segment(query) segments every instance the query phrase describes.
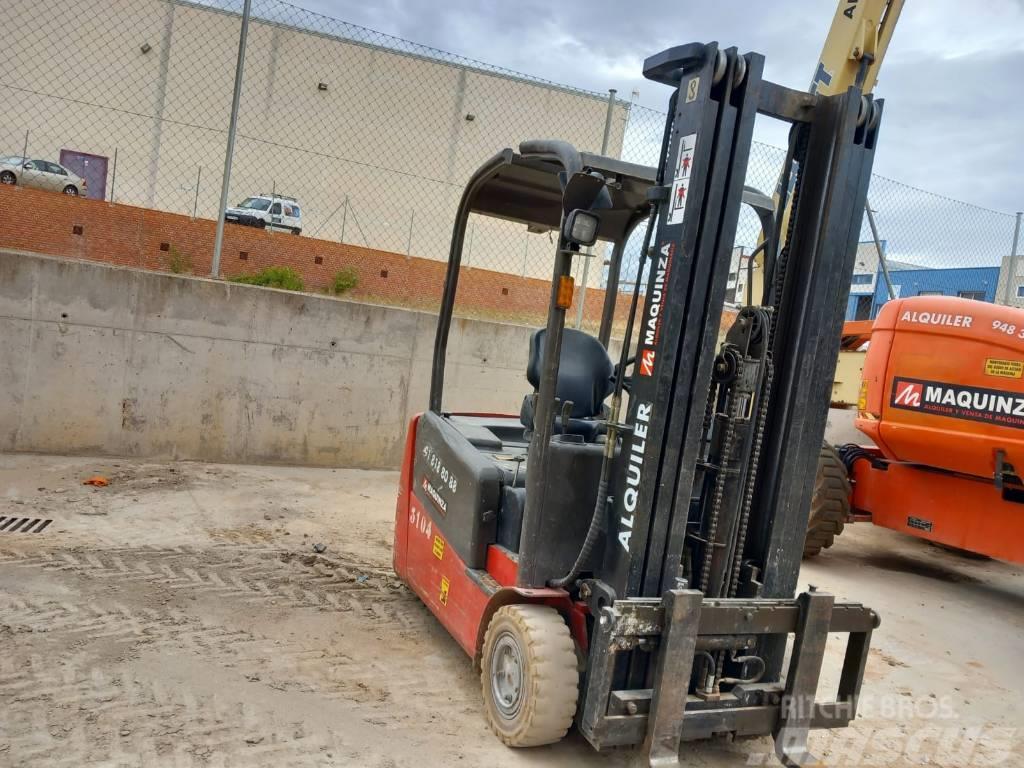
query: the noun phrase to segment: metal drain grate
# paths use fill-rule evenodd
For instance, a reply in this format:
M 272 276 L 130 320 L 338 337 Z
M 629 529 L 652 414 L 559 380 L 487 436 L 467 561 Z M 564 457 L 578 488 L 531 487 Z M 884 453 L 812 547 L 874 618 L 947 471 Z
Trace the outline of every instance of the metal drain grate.
M 16 532 L 25 533 L 40 533 L 52 523 L 52 519 L 24 518 L 0 516 L 0 533 L 12 533 Z

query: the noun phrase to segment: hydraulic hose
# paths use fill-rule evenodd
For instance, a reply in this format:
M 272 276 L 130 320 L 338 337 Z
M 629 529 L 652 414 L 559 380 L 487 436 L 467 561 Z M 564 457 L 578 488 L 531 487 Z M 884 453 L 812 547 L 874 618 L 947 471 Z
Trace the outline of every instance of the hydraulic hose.
M 732 685 L 741 684 L 749 685 L 758 683 L 764 675 L 766 670 L 766 664 L 763 658 L 755 655 L 739 656 L 733 654 L 731 660 L 736 663 L 740 664 L 743 669 L 747 663 L 753 662 L 757 664 L 757 671 L 753 674 L 745 678 L 729 677 L 722 677 L 717 679 L 715 685 L 715 691 L 719 691 L 719 685 L 726 684 Z
M 549 586 L 556 588 L 565 588 L 572 584 L 578 577 L 591 553 L 602 531 L 604 516 L 602 499 L 607 499 L 607 474 L 603 464 L 601 478 L 598 488 L 598 495 L 593 516 L 585 539 L 576 560 L 569 572 L 560 578 L 549 581 Z

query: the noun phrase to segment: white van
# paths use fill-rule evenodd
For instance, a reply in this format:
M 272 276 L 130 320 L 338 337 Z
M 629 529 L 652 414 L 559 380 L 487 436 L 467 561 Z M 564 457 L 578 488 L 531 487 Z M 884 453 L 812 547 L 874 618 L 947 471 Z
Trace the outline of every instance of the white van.
M 275 194 L 261 194 L 256 196 L 248 197 L 236 206 L 226 209 L 224 221 L 262 228 L 270 228 L 286 230 L 298 235 L 301 233 L 301 209 L 296 198 Z

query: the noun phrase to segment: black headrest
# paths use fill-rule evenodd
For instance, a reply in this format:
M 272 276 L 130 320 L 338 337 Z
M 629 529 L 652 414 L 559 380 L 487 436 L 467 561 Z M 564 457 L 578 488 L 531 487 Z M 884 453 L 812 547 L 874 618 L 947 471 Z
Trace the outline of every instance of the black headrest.
M 603 402 L 613 390 L 613 365 L 605 349 L 597 339 L 579 330 L 565 328 L 563 332 L 556 395 L 561 402 L 572 401 L 573 407 L 570 416 L 576 418 L 589 418 L 601 415 Z M 540 329 L 531 336 L 527 374 L 528 381 L 536 390 L 539 386 L 547 329 Z

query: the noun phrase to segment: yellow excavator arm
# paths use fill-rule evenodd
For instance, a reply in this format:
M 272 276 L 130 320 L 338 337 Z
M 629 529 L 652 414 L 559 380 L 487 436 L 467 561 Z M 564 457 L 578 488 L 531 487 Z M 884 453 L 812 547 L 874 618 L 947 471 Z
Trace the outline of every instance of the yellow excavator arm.
M 852 85 L 860 85 L 865 93 L 871 92 L 877 81 L 877 75 L 905 0 L 838 0 L 837 8 L 809 88 L 812 93 L 831 95 L 844 92 Z M 750 281 L 754 303 L 759 303 L 763 290 L 763 259 L 760 251 L 755 259 Z M 782 232 L 786 232 L 790 211 L 788 205 L 783 214 Z M 774 199 L 777 206 L 779 194 L 776 189 Z M 765 239 L 762 231 L 759 242 Z M 737 302 L 741 298 L 737 290 Z
M 838 0 L 837 8 L 810 85 L 810 92 L 825 95 L 832 95 L 844 92 L 851 86 L 859 85 L 865 93 L 870 93 L 875 86 L 880 68 L 905 0 Z M 832 402 L 836 404 L 856 404 L 863 363 L 863 352 L 844 352 L 840 353 L 833 385 Z M 755 258 L 753 269 L 749 271 L 751 295 L 756 304 L 763 293 L 763 259 L 760 252 Z M 790 210 L 788 206 L 783 215 L 781 232 L 786 232 Z M 778 189 L 773 200 L 778 206 Z M 741 297 L 737 289 L 737 302 Z
M 877 81 L 877 75 L 903 5 L 903 0 L 839 0 L 837 8 L 810 87 L 811 92 L 829 95 L 843 92 L 852 85 L 860 85 L 865 93 L 871 93 Z
M 865 93 L 870 93 L 876 85 L 879 70 L 903 6 L 903 0 L 840 0 L 810 86 L 811 92 L 830 95 L 842 92 L 852 85 L 860 85 Z M 840 352 L 833 383 L 832 402 L 837 405 L 852 406 L 857 402 L 863 366 L 864 353 L 856 351 Z

